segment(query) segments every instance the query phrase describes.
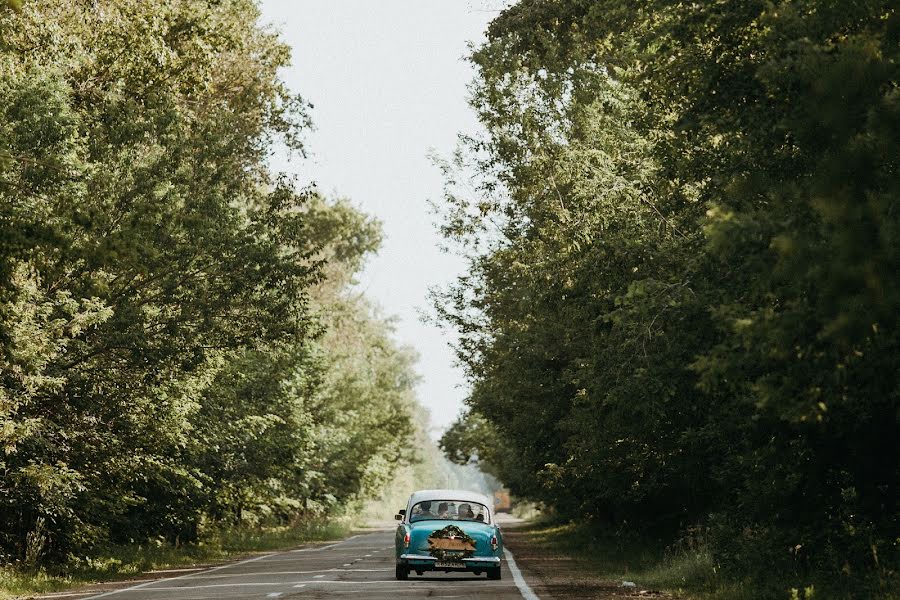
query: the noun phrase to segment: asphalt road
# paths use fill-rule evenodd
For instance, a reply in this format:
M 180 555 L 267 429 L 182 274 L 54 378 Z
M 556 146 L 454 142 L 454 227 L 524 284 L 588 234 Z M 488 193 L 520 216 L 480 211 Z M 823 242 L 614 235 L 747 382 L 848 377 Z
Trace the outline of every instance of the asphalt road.
M 393 600 L 409 598 L 438 598 L 516 600 L 537 600 L 514 565 L 507 560 L 502 563 L 502 580 L 490 581 L 483 575 L 434 573 L 419 577 L 413 573 L 408 581 L 395 581 L 394 573 L 393 531 L 381 531 L 356 536 L 331 544 L 263 555 L 251 559 L 200 571 L 192 571 L 178 577 L 157 580 L 88 597 L 87 600 L 103 598 L 119 600 L 195 600 L 249 599 L 362 598 L 377 600 Z

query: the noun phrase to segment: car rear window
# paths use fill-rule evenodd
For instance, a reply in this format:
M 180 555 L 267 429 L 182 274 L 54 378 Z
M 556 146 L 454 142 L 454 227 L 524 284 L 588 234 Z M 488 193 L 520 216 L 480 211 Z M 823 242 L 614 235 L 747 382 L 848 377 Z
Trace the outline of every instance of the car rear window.
M 409 516 L 410 522 L 433 519 L 462 521 L 489 522 L 489 514 L 487 509 L 484 505 L 475 502 L 455 500 L 434 500 L 419 502 L 413 506 Z

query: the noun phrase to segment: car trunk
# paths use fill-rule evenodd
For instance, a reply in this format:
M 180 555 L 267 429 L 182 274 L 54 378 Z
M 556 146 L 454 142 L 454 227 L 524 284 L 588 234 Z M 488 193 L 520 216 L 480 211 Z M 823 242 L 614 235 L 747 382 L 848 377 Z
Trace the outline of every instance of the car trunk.
M 493 556 L 493 551 L 490 544 L 495 532 L 493 527 L 484 523 L 460 521 L 428 520 L 411 524 L 409 553 L 429 555 L 435 547 L 442 549 L 451 554 L 456 554 L 468 556 Z M 429 538 L 434 532 L 442 530 L 450 525 L 457 527 L 474 540 L 474 552 L 470 549 L 462 539 L 456 538 L 442 537 L 434 540 L 434 543 L 429 543 Z

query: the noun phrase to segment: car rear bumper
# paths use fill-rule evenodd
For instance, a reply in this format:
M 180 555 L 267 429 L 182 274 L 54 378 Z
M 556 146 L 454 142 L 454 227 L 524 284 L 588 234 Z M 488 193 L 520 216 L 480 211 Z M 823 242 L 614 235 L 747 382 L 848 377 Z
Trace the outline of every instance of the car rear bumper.
M 460 561 L 463 565 L 462 567 L 449 567 L 442 564 L 439 566 L 437 558 L 429 555 L 402 554 L 399 559 L 399 564 L 404 565 L 415 571 L 430 571 L 434 570 L 450 572 L 453 571 L 483 571 L 490 568 L 496 568 L 500 566 L 500 557 L 475 557 L 465 558 Z

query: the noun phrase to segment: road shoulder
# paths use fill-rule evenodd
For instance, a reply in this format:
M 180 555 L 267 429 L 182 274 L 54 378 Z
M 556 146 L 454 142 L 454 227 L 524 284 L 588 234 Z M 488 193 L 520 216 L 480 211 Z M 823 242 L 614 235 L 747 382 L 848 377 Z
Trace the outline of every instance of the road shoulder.
M 526 522 L 514 522 L 504 526 L 504 543 L 513 554 L 520 569 L 525 573 L 537 596 L 543 600 L 561 599 L 572 600 L 607 600 L 643 598 L 672 599 L 672 595 L 642 587 L 636 582 L 633 588 L 623 584 L 626 579 L 605 579 L 597 574 L 596 563 L 576 554 L 563 551 L 556 545 L 540 534 L 540 530 Z

